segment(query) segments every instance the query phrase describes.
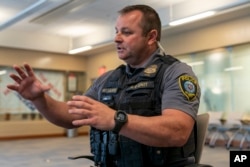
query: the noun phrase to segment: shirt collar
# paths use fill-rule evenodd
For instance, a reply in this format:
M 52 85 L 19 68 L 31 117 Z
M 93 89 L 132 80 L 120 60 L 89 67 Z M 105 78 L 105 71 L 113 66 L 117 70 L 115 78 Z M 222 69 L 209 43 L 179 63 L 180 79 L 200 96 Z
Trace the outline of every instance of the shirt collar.
M 138 69 L 143 68 L 143 69 L 146 68 L 156 57 L 163 56 L 164 55 L 164 51 L 159 48 L 148 58 L 148 60 Z M 128 64 L 126 67 L 126 73 L 128 74 L 132 74 L 131 68 Z

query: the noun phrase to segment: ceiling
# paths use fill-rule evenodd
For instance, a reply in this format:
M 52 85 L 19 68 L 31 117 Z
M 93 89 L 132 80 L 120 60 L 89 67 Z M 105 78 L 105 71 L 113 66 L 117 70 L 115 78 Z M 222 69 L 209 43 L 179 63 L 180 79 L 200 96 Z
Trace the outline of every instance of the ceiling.
M 155 8 L 161 17 L 163 29 L 169 33 L 175 33 L 186 29 L 221 21 L 227 19 L 238 16 L 249 15 L 249 8 L 250 0 L 219 0 L 215 1 L 199 0 L 0 0 L 0 47 L 6 47 L 27 49 L 68 54 L 68 50 L 90 45 L 94 46 L 93 50 L 97 50 L 107 45 L 111 44 L 115 33 L 114 28 L 118 10 L 127 5 L 136 4 L 146 4 Z M 218 14 L 205 21 L 200 21 L 187 25 L 170 28 L 169 22 L 207 11 L 216 10 Z M 89 55 L 91 51 L 79 54 L 77 55 Z

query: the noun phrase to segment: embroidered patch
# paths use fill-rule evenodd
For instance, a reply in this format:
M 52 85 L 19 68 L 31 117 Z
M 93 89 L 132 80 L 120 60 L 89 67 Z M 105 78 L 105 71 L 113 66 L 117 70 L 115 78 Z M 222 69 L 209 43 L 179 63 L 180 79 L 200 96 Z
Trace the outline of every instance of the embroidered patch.
M 187 75 L 184 75 L 179 77 L 179 86 L 182 92 L 187 98 L 189 101 L 193 101 L 196 98 L 198 86 L 197 88 L 197 80 L 192 77 Z
M 151 65 L 144 70 L 144 75 L 147 76 L 151 77 L 155 76 L 158 68 L 158 66 L 154 64 L 152 65 Z

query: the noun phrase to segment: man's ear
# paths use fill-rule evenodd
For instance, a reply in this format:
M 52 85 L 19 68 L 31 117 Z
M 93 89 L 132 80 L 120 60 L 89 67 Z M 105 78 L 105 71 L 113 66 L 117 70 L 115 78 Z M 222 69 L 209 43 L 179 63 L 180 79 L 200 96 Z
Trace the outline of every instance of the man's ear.
M 151 45 L 157 41 L 157 39 L 158 33 L 156 29 L 151 30 L 148 34 L 148 44 Z

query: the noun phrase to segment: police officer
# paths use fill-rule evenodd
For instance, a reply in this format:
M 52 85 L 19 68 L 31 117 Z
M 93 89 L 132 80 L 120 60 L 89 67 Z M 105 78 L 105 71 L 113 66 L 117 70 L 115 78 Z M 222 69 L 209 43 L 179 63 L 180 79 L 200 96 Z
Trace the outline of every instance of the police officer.
M 6 86 L 10 89 L 16 91 L 25 98 L 31 100 L 37 108 L 48 120 L 57 125 L 67 128 L 73 128 L 87 125 L 91 127 L 90 139 L 91 143 L 91 151 L 94 156 L 95 165 L 103 167 L 131 167 L 182 166 L 194 163 L 195 141 L 195 121 L 199 106 L 200 92 L 197 79 L 191 68 L 187 64 L 183 63 L 171 56 L 164 53 L 159 44 L 161 33 L 161 22 L 158 15 L 155 10 L 148 6 L 144 5 L 134 5 L 126 7 L 119 11 L 119 15 L 115 26 L 116 34 L 114 40 L 119 58 L 124 61 L 127 65 L 122 65 L 106 73 L 97 79 L 84 95 L 75 95 L 69 102 L 61 102 L 52 98 L 46 93 L 50 88 L 42 84 L 36 77 L 32 69 L 28 64 L 24 64 L 24 70 L 16 65 L 13 66 L 17 73 L 9 76 L 17 83 Z

